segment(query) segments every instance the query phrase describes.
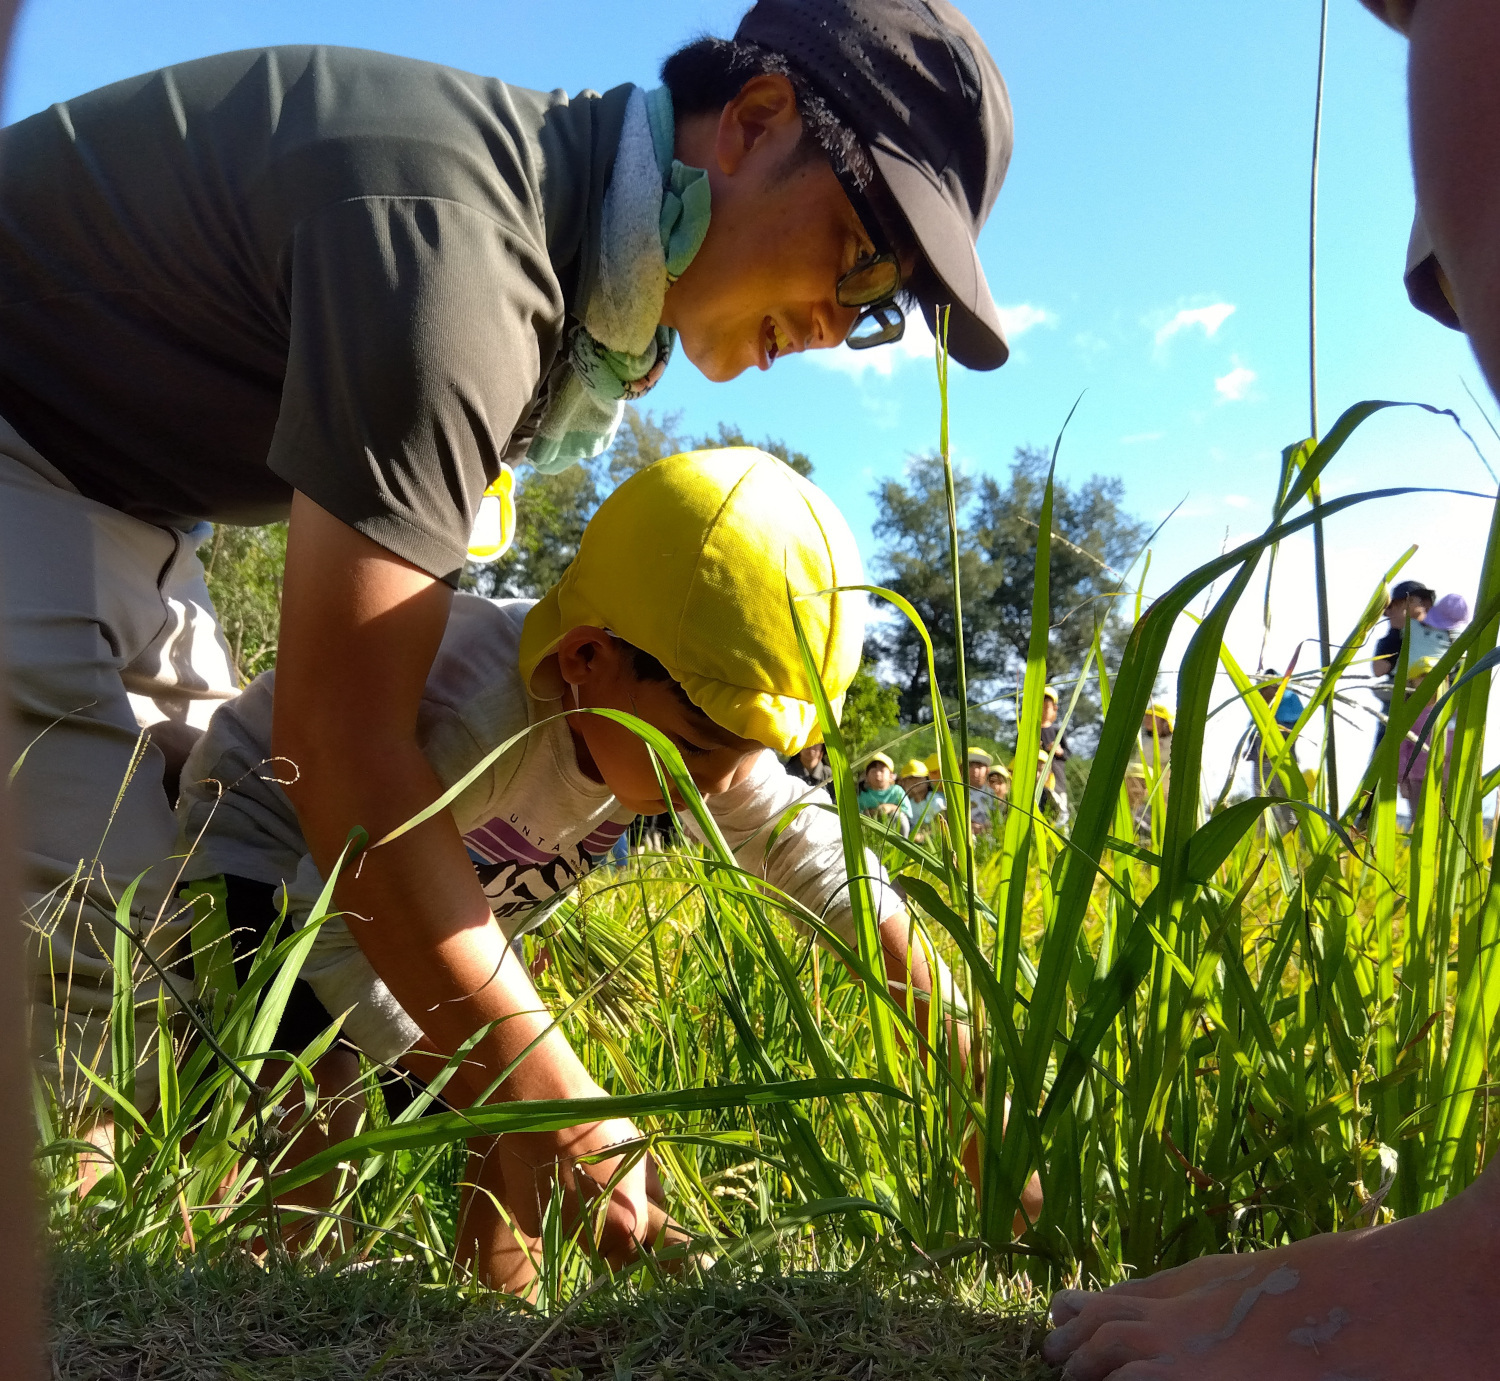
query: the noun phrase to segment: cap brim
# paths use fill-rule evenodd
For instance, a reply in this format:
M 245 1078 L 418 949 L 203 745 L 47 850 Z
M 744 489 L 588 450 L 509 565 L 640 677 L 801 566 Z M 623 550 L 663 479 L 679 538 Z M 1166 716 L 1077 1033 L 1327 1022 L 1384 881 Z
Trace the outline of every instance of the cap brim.
M 936 312 L 941 305 L 951 306 L 947 346 L 952 357 L 969 369 L 992 370 L 1006 363 L 1009 353 L 998 311 L 989 289 L 969 226 L 934 180 L 931 171 L 910 161 L 900 149 L 882 141 L 869 149 L 871 158 L 911 229 L 924 260 L 909 286 L 920 302 L 929 327 L 936 333 Z

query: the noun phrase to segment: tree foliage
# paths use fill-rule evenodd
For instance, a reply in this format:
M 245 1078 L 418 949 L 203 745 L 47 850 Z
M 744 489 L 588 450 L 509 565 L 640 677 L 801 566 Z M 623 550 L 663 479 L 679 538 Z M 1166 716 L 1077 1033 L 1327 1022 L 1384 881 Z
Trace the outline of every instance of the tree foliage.
M 955 495 L 959 518 L 959 567 L 964 599 L 966 662 L 971 702 L 999 696 L 1021 680 L 1030 635 L 1038 520 L 1049 464 L 1048 454 L 1037 447 L 1018 447 L 1007 480 L 955 476 Z M 1123 488 L 1119 480 L 1095 475 L 1077 487 L 1054 483 L 1053 538 L 1049 585 L 1049 677 L 1063 680 L 1080 669 L 1098 625 L 1102 624 L 1107 647 L 1113 645 L 1122 630 L 1113 595 L 1145 535 L 1145 528 L 1122 508 Z M 875 492 L 881 580 L 915 606 L 933 639 L 940 687 L 946 700 L 956 688 L 947 503 L 941 458 L 936 453 L 912 458 L 902 479 L 887 479 Z M 870 649 L 898 679 L 903 721 L 918 722 L 931 717 L 925 646 L 905 618 L 885 621 L 870 638 Z M 1097 707 L 1083 699 L 1074 723 L 1086 723 Z
M 839 722 L 847 751 L 856 755 L 865 747 L 879 740 L 887 731 L 896 727 L 900 720 L 900 693 L 898 687 L 881 682 L 877 677 L 875 663 L 867 660 L 862 665 L 848 688 Z
M 286 522 L 259 527 L 216 525 L 212 539 L 200 553 L 210 594 L 232 654 L 235 673 L 243 684 L 275 664 L 279 629 L 280 602 L 287 541 Z

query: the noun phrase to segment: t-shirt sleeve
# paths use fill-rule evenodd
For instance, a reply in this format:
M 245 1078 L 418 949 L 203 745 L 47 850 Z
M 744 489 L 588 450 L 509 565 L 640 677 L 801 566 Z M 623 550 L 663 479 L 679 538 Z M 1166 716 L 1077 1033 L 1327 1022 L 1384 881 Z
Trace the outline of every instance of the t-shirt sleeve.
M 1416 0 L 1361 0 L 1364 5 L 1375 14 L 1393 27 L 1403 32 L 1407 29 Z
M 267 462 L 273 471 L 339 519 L 434 576 L 456 583 L 480 496 L 495 475 L 512 433 L 530 412 L 541 378 L 554 357 L 565 304 L 544 247 L 525 231 L 458 202 L 432 198 L 376 197 L 343 201 L 298 224 L 289 244 L 290 343 L 280 411 Z
M 839 823 L 826 790 L 811 787 L 785 770 L 773 752 L 764 751 L 745 780 L 728 791 L 708 797 L 706 802 L 741 867 L 802 903 L 848 943 L 854 943 L 854 927 Z M 888 884 L 884 870 L 873 854 L 866 849 L 865 868 L 870 877 L 877 915 L 882 921 L 902 913 L 901 899 Z M 805 805 L 773 840 L 776 826 L 793 806 Z M 696 823 L 684 815 L 684 824 L 694 837 L 700 836 Z

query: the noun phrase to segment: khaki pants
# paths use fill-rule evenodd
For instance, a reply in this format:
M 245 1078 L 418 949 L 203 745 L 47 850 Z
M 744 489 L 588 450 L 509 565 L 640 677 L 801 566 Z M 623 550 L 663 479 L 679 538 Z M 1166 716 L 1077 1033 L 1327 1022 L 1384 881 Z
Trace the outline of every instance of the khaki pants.
M 164 756 L 142 736 L 142 728 L 168 722 L 180 734 L 202 729 L 215 706 L 236 693 L 228 649 L 217 625 L 196 551 L 209 526 L 186 532 L 153 526 L 82 496 L 0 418 L 0 613 L 19 761 L 12 785 L 22 865 L 23 919 L 32 931 L 33 1045 L 45 1077 L 67 1106 L 105 1101 L 76 1068 L 80 1063 L 108 1078 L 116 903 L 133 880 L 141 878 L 130 913 L 135 936 L 165 967 L 186 959 L 187 917 L 174 908 L 178 828 L 163 787 Z M 161 982 L 133 945 L 137 1011 L 137 1105 L 154 1104 L 156 1007 Z

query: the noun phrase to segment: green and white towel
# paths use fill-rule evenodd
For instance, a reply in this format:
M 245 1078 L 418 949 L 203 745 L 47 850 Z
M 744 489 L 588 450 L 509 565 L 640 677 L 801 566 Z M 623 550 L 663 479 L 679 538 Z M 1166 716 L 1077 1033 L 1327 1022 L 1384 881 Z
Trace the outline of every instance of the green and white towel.
M 659 324 L 666 290 L 687 268 L 704 240 L 711 213 L 710 185 L 705 170 L 687 167 L 674 157 L 674 119 L 669 89 L 661 87 L 649 92 L 636 88 L 629 97 L 620 142 L 604 203 L 599 271 L 594 289 L 568 344 L 571 366 L 548 403 L 526 458 L 537 471 L 550 474 L 602 454 L 614 440 L 627 403 L 647 393 L 662 376 L 677 335 Z

